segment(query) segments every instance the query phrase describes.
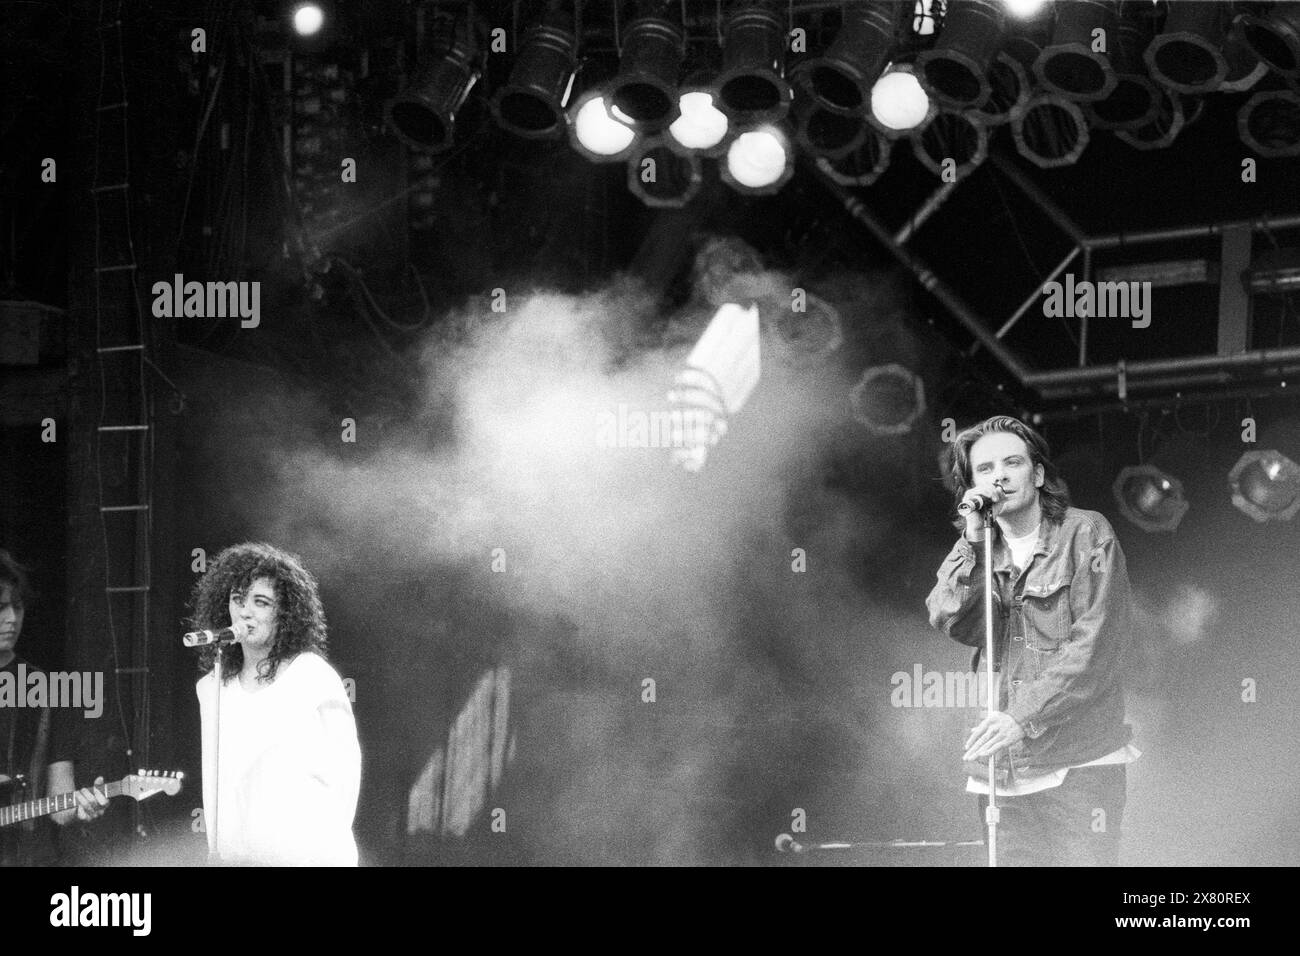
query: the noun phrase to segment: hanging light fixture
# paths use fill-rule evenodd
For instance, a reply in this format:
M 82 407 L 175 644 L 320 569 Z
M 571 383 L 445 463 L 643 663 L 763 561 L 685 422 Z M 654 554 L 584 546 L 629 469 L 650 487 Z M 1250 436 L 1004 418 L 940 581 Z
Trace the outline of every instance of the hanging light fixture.
M 1300 75 L 1300 3 L 1276 3 L 1264 13 L 1248 12 L 1239 16 L 1238 27 L 1244 40 L 1257 56 L 1271 68 L 1285 77 L 1294 79 Z
M 988 76 L 989 69 L 1002 44 L 1005 15 L 1003 0 L 967 0 L 961 3 L 949 3 L 936 46 L 918 55 L 917 66 L 921 80 L 940 105 L 957 110 L 978 108 L 987 100 L 991 89 Z
M 528 139 L 560 138 L 565 128 L 564 108 L 571 91 L 575 73 L 577 40 L 572 16 L 560 7 L 552 7 L 526 34 L 508 80 L 492 98 L 491 109 L 497 121 L 504 129 Z
M 874 184 L 886 170 L 890 161 L 893 141 L 878 130 L 871 128 L 859 147 L 845 156 L 833 160 L 823 157 L 816 159 L 816 165 L 826 176 L 839 185 L 847 187 L 865 187 Z
M 867 368 L 850 393 L 850 402 L 854 418 L 875 435 L 894 436 L 909 433 L 926 408 L 923 380 L 910 370 L 896 363 Z
M 581 74 L 576 82 L 582 82 L 583 90 L 571 98 L 566 112 L 570 145 L 589 160 L 598 163 L 623 161 L 628 158 L 642 137 L 635 129 L 611 115 L 607 82 L 588 70 Z
M 449 45 L 441 55 L 418 67 L 410 83 L 399 95 L 386 103 L 385 114 L 387 123 L 408 147 L 436 153 L 452 146 L 456 117 L 480 75 L 472 24 L 464 21 L 449 34 Z
M 1124 467 L 1113 484 L 1112 491 L 1123 517 L 1147 532 L 1175 531 L 1189 507 L 1184 497 L 1182 482 L 1152 466 L 1143 465 Z
M 1170 0 L 1169 11 L 1163 31 L 1153 38 L 1144 55 L 1152 79 L 1164 86 L 1183 93 L 1202 93 L 1216 90 L 1227 75 L 1228 65 L 1223 52 L 1230 9 L 1228 4 L 1209 0 Z
M 698 193 L 703 179 L 701 161 L 698 156 L 674 150 L 667 136 L 663 134 L 644 140 L 634 151 L 628 162 L 628 187 L 647 206 L 655 208 L 683 208 Z
M 911 136 L 913 151 L 918 160 L 935 175 L 944 175 L 946 162 L 953 160 L 952 174 L 960 181 L 983 162 L 987 155 L 988 128 L 975 118 L 978 114 L 940 111 L 933 121 Z
M 1108 42 L 1117 36 L 1118 16 L 1118 0 L 1071 0 L 1055 5 L 1056 19 L 1051 42 L 1043 51 L 1034 65 L 1035 73 L 1046 90 L 1073 100 L 1100 100 L 1109 95 L 1117 81 L 1108 53 L 1094 49 L 1094 31 L 1100 30 Z
M 778 192 L 793 175 L 793 152 L 789 136 L 780 128 L 773 126 L 762 126 L 741 131 L 729 145 L 721 170 L 722 180 L 739 192 L 757 195 L 769 195 Z
M 833 42 L 823 55 L 803 62 L 795 69 L 794 78 L 825 108 L 835 112 L 852 113 L 863 109 L 873 85 L 890 59 L 896 47 L 900 11 L 906 6 L 886 0 L 869 0 L 843 6 L 843 24 Z
M 1300 509 L 1300 466 L 1276 450 L 1245 452 L 1234 466 L 1228 477 L 1234 506 L 1258 522 L 1291 520 Z
M 1151 120 L 1159 108 L 1160 92 L 1146 73 L 1143 55 L 1155 32 L 1151 11 L 1142 5 L 1134 16 L 1131 7 L 1125 9 L 1125 15 L 1120 20 L 1112 58 L 1117 82 L 1110 94 L 1103 99 L 1086 103 L 1084 109 L 1092 125 L 1098 129 L 1118 130 L 1139 128 Z
M 799 114 L 796 125 L 796 139 L 811 155 L 831 159 L 840 158 L 852 152 L 860 146 L 867 135 L 868 125 L 862 117 L 837 113 L 825 109 L 814 103 Z
M 938 108 L 925 89 L 918 76 L 916 66 L 910 62 L 896 62 L 890 64 L 872 86 L 870 92 L 869 122 L 888 137 L 898 138 L 922 129 L 937 116 Z
M 1265 158 L 1276 158 L 1300 156 L 1300 95 L 1290 89 L 1255 92 L 1238 113 L 1238 136 L 1252 151 Z
M 638 17 L 628 25 L 620 39 L 621 47 L 619 71 L 609 85 L 609 102 L 612 115 L 640 132 L 657 132 L 668 127 L 679 115 L 678 91 L 677 87 L 683 56 L 684 33 L 681 27 L 666 16 L 671 5 L 665 0 L 638 0 Z
M 1010 122 L 1022 115 L 1032 94 L 1032 88 L 1028 73 L 1018 60 L 1004 51 L 998 54 L 989 69 L 990 96 L 978 109 L 979 119 L 989 126 L 999 126 Z
M 1057 168 L 1074 164 L 1085 150 L 1089 141 L 1089 133 L 1086 120 L 1078 104 L 1064 97 L 1041 92 L 1032 98 L 1021 117 L 1013 121 L 1012 130 L 1017 152 L 1040 168 Z
M 725 21 L 722 69 L 716 81 L 716 104 L 736 125 L 778 122 L 788 113 L 793 94 L 791 87 L 784 77 L 784 63 L 787 40 L 784 22 L 770 0 L 742 0 L 733 5 Z

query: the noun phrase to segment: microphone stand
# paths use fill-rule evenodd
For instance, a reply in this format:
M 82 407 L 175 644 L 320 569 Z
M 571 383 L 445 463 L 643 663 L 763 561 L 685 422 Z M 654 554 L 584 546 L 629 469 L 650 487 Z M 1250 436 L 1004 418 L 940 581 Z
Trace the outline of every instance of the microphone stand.
M 993 602 L 993 534 L 992 507 L 984 515 L 984 595 L 986 640 L 985 645 L 986 699 L 988 718 L 995 714 L 1000 703 L 994 681 L 994 625 Z M 996 752 L 988 757 L 988 773 L 989 793 L 985 813 L 987 829 L 988 867 L 997 867 L 997 830 L 1000 814 L 996 801 L 996 777 L 995 772 Z
M 220 777 L 219 772 L 221 733 L 220 717 L 222 689 L 223 644 L 219 642 L 215 646 L 214 677 L 215 690 L 214 711 L 213 768 L 213 787 L 212 818 L 208 823 L 212 837 L 212 846 L 209 862 L 220 861 L 219 826 L 219 809 Z

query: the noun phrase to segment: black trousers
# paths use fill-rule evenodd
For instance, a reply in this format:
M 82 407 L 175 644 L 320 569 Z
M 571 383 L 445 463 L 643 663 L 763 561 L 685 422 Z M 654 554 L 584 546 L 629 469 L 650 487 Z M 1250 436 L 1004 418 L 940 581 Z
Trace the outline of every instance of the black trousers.
M 1122 764 L 1070 769 L 1060 786 L 1022 796 L 998 798 L 1000 818 L 997 830 L 998 866 L 1117 866 L 1122 817 L 1126 796 L 1126 767 Z M 987 797 L 978 795 L 979 824 L 984 828 Z

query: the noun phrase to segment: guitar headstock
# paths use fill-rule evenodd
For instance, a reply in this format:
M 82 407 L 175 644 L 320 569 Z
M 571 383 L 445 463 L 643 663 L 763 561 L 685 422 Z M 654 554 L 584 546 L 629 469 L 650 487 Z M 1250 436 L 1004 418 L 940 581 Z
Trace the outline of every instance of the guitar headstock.
M 136 774 L 130 775 L 122 779 L 122 793 L 140 801 L 163 791 L 169 796 L 174 795 L 180 791 L 184 777 L 184 772 L 174 771 L 142 770 Z

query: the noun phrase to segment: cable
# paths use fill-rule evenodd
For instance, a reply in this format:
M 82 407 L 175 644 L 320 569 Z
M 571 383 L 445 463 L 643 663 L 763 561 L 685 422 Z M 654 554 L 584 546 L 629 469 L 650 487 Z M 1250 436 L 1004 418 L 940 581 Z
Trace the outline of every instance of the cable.
M 431 319 L 428 300 L 417 272 L 416 277 L 425 306 L 424 313 L 418 322 L 407 324 L 400 323 L 391 318 L 380 306 L 360 273 L 349 263 L 340 256 L 330 254 L 329 261 L 340 265 L 363 294 L 365 301 L 380 319 L 391 328 L 402 333 L 416 331 L 428 325 Z

